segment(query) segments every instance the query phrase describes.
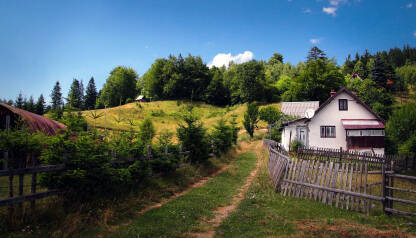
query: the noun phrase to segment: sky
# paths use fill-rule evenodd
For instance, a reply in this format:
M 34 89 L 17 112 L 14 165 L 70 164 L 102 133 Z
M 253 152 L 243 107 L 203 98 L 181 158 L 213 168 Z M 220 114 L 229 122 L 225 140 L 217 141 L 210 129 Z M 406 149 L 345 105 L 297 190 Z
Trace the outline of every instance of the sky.
M 341 65 L 349 53 L 353 55 L 368 49 L 371 53 L 405 45 L 416 46 L 416 0 L 312 0 L 202 1 L 198 0 L 180 1 L 133 1 L 75 0 L 71 1 L 27 0 L 0 0 L 0 98 L 15 99 L 20 91 L 27 98 L 32 95 L 36 99 L 42 93 L 50 101 L 50 93 L 56 81 L 61 83 L 64 96 L 68 94 L 69 88 L 74 78 L 83 80 L 85 87 L 90 77 L 94 77 L 99 90 L 113 68 L 120 65 L 130 67 L 136 70 L 141 77 L 156 59 L 181 53 L 185 56 L 189 54 L 200 56 L 209 66 L 227 64 L 231 60 L 240 63 L 253 59 L 258 60 L 268 60 L 276 51 L 284 56 L 284 61 L 296 64 L 300 61 L 305 61 L 309 49 L 316 45 Z

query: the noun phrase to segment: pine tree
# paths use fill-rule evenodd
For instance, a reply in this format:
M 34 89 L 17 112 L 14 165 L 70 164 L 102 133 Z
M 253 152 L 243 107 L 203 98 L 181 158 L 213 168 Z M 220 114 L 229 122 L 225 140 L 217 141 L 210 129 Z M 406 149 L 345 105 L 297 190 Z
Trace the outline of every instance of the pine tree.
M 91 77 L 87 86 L 85 98 L 85 108 L 88 109 L 94 109 L 96 104 L 97 96 L 98 98 L 97 91 L 93 77 Z
M 81 80 L 80 83 L 81 100 L 81 104 L 80 109 L 84 109 L 85 107 L 85 90 L 83 82 L 83 80 Z
M 377 55 L 374 60 L 374 64 L 372 69 L 371 70 L 371 77 L 370 77 L 378 86 L 383 87 L 385 86 L 387 80 L 386 65 L 386 64 L 380 55 Z
M 68 97 L 68 103 L 70 106 L 71 107 L 80 109 L 82 105 L 82 98 L 81 87 L 80 83 L 77 79 L 73 79 L 73 83 L 71 85 L 70 92 L 69 90 Z
M 319 59 L 324 60 L 328 59 L 327 58 L 326 55 L 322 50 L 315 46 L 313 47 L 312 47 L 308 54 L 307 59 L 307 61 L 315 61 Z
M 56 110 L 60 110 L 62 107 L 63 102 L 62 97 L 61 89 L 59 81 L 57 81 L 54 87 L 50 96 L 51 96 L 52 100 L 52 105 L 51 109 L 54 111 Z
M 22 93 L 20 92 L 15 102 L 15 107 L 22 109 L 23 109 L 23 102 L 24 102 Z
M 35 112 L 35 108 L 34 99 L 32 95 L 31 95 L 28 101 L 26 101 L 25 106 L 25 110 L 26 110 L 33 113 Z
M 45 112 L 45 101 L 42 93 L 39 97 L 35 106 L 35 112 L 40 115 L 43 115 Z

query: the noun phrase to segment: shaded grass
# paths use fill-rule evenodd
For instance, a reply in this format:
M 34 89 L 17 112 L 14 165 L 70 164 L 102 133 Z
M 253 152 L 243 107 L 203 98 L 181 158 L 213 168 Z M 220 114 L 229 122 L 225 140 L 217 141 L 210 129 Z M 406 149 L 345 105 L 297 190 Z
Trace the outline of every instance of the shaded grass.
M 266 152 L 264 151 L 262 156 L 263 162 L 258 174 L 249 189 L 243 200 L 235 211 L 228 217 L 223 222 L 216 230 L 216 237 L 259 237 L 280 236 L 311 237 L 343 237 L 347 236 L 358 237 L 379 236 L 383 235 L 387 237 L 402 237 L 407 235 L 407 232 L 416 232 L 416 220 L 410 218 L 395 216 L 389 217 L 383 214 L 368 216 L 364 214 L 343 210 L 317 202 L 309 200 L 290 197 L 284 197 L 275 192 L 268 175 L 267 171 Z
M 182 234 L 188 232 L 197 227 L 201 219 L 213 218 L 213 210 L 218 207 L 230 204 L 234 195 L 238 192 L 237 189 L 242 186 L 246 178 L 255 167 L 256 156 L 252 153 L 245 153 L 240 155 L 232 164 L 230 168 L 210 180 L 202 186 L 194 189 L 185 195 L 165 204 L 164 206 L 151 210 L 133 221 L 130 225 L 121 229 L 121 231 L 110 236 L 113 237 L 178 237 Z

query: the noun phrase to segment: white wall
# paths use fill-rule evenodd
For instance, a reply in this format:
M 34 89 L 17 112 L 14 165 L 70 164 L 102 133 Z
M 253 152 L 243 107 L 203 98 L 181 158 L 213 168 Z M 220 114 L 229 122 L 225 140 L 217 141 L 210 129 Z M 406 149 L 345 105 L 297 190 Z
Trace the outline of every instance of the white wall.
M 341 119 L 375 119 L 377 118 L 373 115 L 360 104 L 355 101 L 351 96 L 346 93 L 341 93 L 325 107 L 318 113 L 313 117 L 309 123 L 309 134 L 308 132 L 309 140 L 309 147 L 314 147 L 333 148 L 338 149 L 342 146 L 345 150 L 347 145 L 346 140 L 346 132 L 341 123 Z M 335 126 L 336 134 L 336 138 L 320 138 L 320 126 Z M 338 99 L 348 99 L 348 111 L 339 111 Z
M 297 139 L 297 129 L 296 131 L 297 126 L 303 126 L 305 125 L 303 121 L 299 122 L 293 123 L 285 127 L 284 128 L 282 132 L 281 143 L 285 150 L 289 150 L 290 143 L 295 140 Z M 292 133 L 291 135 L 291 139 L 290 137 L 290 133 Z

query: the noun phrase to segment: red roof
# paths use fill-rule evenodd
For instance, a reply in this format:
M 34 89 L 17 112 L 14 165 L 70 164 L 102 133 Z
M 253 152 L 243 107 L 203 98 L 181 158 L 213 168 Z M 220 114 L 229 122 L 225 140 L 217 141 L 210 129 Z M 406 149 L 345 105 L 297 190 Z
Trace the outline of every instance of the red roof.
M 65 130 L 66 126 L 63 124 L 53 120 L 37 114 L 32 113 L 28 111 L 10 106 L 6 104 L 0 103 L 0 107 L 2 107 L 21 117 L 29 128 L 31 132 L 41 131 L 45 133 L 47 135 L 57 135 L 60 130 Z
M 385 128 L 384 123 L 376 119 L 341 119 L 342 124 L 344 128 L 345 129 L 349 130 L 358 129 L 383 129 Z

